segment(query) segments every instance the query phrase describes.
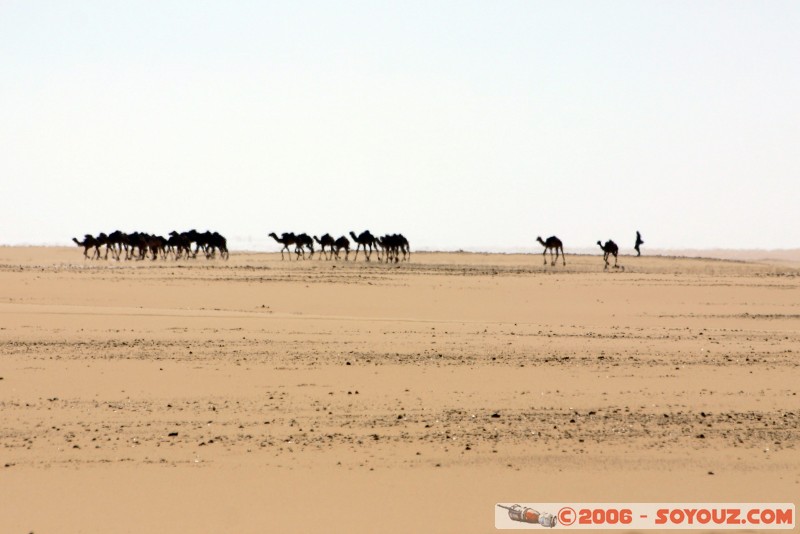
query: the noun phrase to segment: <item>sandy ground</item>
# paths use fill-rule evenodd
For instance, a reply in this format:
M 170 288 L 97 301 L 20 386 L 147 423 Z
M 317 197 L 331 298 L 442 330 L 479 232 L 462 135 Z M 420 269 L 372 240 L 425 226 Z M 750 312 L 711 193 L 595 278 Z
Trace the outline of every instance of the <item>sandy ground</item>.
M 495 502 L 796 502 L 800 491 L 800 368 L 800 270 L 792 259 L 761 263 L 660 257 L 620 257 L 624 270 L 604 272 L 599 256 L 567 256 L 567 266 L 542 266 L 540 255 L 416 254 L 411 263 L 394 266 L 360 262 L 284 261 L 276 254 L 232 254 L 230 261 L 152 262 L 84 261 L 78 248 L 0 248 L 0 532 L 492 532 Z

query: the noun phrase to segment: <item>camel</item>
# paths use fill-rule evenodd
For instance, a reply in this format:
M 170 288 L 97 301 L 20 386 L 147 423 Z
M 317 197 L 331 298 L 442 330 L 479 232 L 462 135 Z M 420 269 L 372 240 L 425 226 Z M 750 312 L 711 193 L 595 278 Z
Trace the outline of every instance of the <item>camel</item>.
M 355 259 L 357 260 L 358 252 L 360 248 L 363 248 L 366 259 L 366 261 L 370 261 L 370 257 L 374 247 L 377 250 L 378 243 L 376 238 L 367 230 L 358 235 L 357 237 L 353 231 L 350 231 L 350 235 L 357 244 L 357 247 Z M 380 255 L 378 252 L 378 258 L 380 262 Z M 369 247 L 369 252 L 367 251 L 367 247 Z
M 340 238 L 336 239 L 332 248 L 335 254 L 336 259 L 339 260 L 339 253 L 341 249 L 345 249 L 346 253 L 345 261 L 349 261 L 350 243 L 349 239 L 345 236 L 341 236 Z
M 153 262 L 157 259 L 160 253 L 166 260 L 166 251 L 167 241 L 164 237 L 143 233 L 136 232 L 130 236 L 131 240 L 131 246 L 139 249 L 139 261 L 146 259 L 148 252 L 151 253 Z
M 403 261 L 410 261 L 411 255 L 410 244 L 406 237 L 401 234 L 397 234 L 397 238 L 400 245 L 400 249 L 403 255 Z
M 205 253 L 205 245 L 202 233 L 201 235 L 196 229 L 192 229 L 187 232 L 180 234 L 185 237 L 188 241 L 189 245 L 189 249 L 187 253 L 187 258 L 195 258 L 200 249 L 203 248 Z M 196 244 L 195 249 L 192 254 L 191 247 L 192 242 Z
M 102 232 L 96 237 L 97 246 L 96 244 L 96 256 L 98 260 L 100 257 L 100 247 L 104 246 L 106 247 L 106 251 L 105 255 L 103 259 L 107 259 L 110 247 L 108 235 Z
M 225 260 L 229 260 L 229 252 L 227 248 L 227 239 L 216 231 L 212 233 L 208 243 L 210 250 L 210 254 L 207 254 L 207 257 L 214 257 L 216 249 L 219 249 L 220 257 Z
M 617 262 L 618 252 L 619 250 L 617 244 L 610 240 L 603 244 L 599 240 L 597 243 L 601 248 L 604 252 L 604 257 L 605 265 L 604 270 L 608 269 L 609 263 L 608 259 L 609 255 L 613 255 L 615 259 L 615 263 L 614 268 L 618 268 Z
M 211 249 L 211 244 L 214 239 L 214 235 L 209 231 L 207 230 L 203 233 L 195 233 L 196 249 L 194 255 L 196 256 L 197 252 L 202 248 L 207 259 L 212 258 L 214 251 L 212 247 Z
M 403 257 L 403 261 L 409 261 L 411 253 L 408 240 L 401 234 L 393 234 L 392 236 L 384 236 L 389 239 L 390 249 L 396 263 L 399 261 L 399 254 L 402 253 Z M 387 264 L 391 259 L 387 258 Z
M 551 258 L 551 266 L 554 266 L 559 254 L 560 249 L 563 264 L 565 267 L 565 255 L 563 249 L 563 245 L 560 239 L 555 236 L 551 236 L 544 242 L 540 236 L 536 239 L 541 245 L 545 247 L 543 254 L 544 261 L 544 265 L 547 265 L 546 255 L 548 250 L 550 250 Z M 555 249 L 555 258 L 553 258 L 553 252 Z
M 148 249 L 147 242 L 147 234 L 142 233 L 138 232 L 133 232 L 127 235 L 128 253 L 126 253 L 126 260 L 133 259 L 138 257 L 139 260 L 144 259 Z M 136 251 L 138 248 L 138 254 Z
M 310 258 L 313 259 L 314 251 L 314 242 L 312 238 L 304 233 L 302 233 L 296 236 L 296 252 L 299 256 L 301 253 L 304 260 L 305 258 L 305 254 L 304 247 L 309 249 L 310 253 Z
M 377 239 L 378 244 L 383 248 L 385 254 L 386 262 L 389 263 L 393 259 L 395 263 L 399 262 L 399 256 L 402 252 L 404 261 L 408 261 L 410 258 L 410 247 L 407 239 L 401 234 L 394 234 L 392 235 L 386 235 Z
M 108 235 L 107 242 L 107 248 L 110 248 L 115 260 L 119 260 L 124 245 L 127 253 L 127 235 L 119 230 L 117 230 Z
M 191 242 L 186 232 L 182 233 L 178 233 L 177 231 L 171 231 L 167 240 L 167 254 L 172 253 L 176 260 L 180 259 L 185 254 L 188 259 L 191 255 Z
M 387 263 L 393 258 L 395 257 L 395 253 L 397 248 L 391 236 L 387 234 L 381 237 L 376 238 L 377 245 L 383 253 L 383 257 L 385 258 Z M 380 255 L 378 260 L 381 261 Z
M 326 233 L 321 239 L 314 235 L 313 238 L 321 247 L 320 261 L 325 254 L 325 246 L 329 247 L 329 257 L 325 258 L 329 260 L 333 257 L 333 249 L 335 242 L 331 235 Z
M 282 261 L 284 257 L 283 251 L 285 250 L 289 253 L 289 258 L 291 262 L 291 253 L 289 249 L 289 245 L 296 245 L 297 243 L 296 236 L 292 233 L 283 233 L 280 239 L 274 232 L 269 234 L 269 237 L 271 237 L 279 243 L 283 245 L 283 248 L 281 249 Z
M 78 241 L 74 236 L 72 239 L 78 246 L 84 247 L 84 257 L 89 260 L 88 252 L 91 248 L 95 248 L 95 253 L 91 259 L 99 258 L 99 248 L 100 244 L 91 234 L 85 234 L 83 242 Z

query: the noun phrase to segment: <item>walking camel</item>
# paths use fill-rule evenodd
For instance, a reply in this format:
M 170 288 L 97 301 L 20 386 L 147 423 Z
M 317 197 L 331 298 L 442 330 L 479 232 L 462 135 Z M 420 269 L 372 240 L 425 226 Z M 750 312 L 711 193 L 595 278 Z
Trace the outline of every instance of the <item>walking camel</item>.
M 305 259 L 305 248 L 308 248 L 310 252 L 310 258 L 313 259 L 314 251 L 314 241 L 310 236 L 305 233 L 300 234 L 295 236 L 298 254 L 302 254 L 303 259 Z
M 273 232 L 268 235 L 284 246 L 281 250 L 282 260 L 284 259 L 284 250 L 288 251 L 290 262 L 291 260 L 291 252 L 289 249 L 289 245 L 297 245 L 297 241 L 296 236 L 292 233 L 283 233 L 281 239 Z M 298 259 L 300 254 L 297 250 Z
M 333 248 L 335 244 L 335 240 L 331 235 L 326 233 L 322 238 L 318 238 L 317 236 L 313 236 L 313 239 L 319 244 L 321 248 L 321 252 L 319 258 L 322 259 L 323 255 L 325 255 L 325 248 L 329 246 L 329 256 L 326 256 L 326 259 L 331 259 L 333 256 Z
M 538 242 L 545 247 L 543 254 L 544 261 L 544 265 L 547 265 L 546 255 L 548 250 L 550 250 L 551 258 L 551 265 L 554 266 L 558 258 L 560 249 L 563 264 L 565 267 L 565 255 L 563 249 L 563 245 L 560 239 L 555 236 L 551 236 L 544 242 L 541 237 L 537 237 Z M 555 249 L 555 258 L 553 258 L 553 252 Z
M 340 250 L 344 249 L 346 253 L 345 261 L 349 261 L 350 243 L 349 239 L 345 236 L 341 236 L 340 238 L 336 239 L 332 248 L 333 251 L 337 260 L 339 260 L 339 254 Z
M 601 248 L 604 252 L 604 257 L 605 265 L 604 270 L 608 269 L 609 263 L 608 259 L 609 255 L 613 255 L 615 259 L 615 263 L 614 268 L 618 268 L 617 261 L 618 253 L 619 249 L 616 243 L 609 239 L 604 245 L 599 240 L 597 243 Z
M 357 260 L 358 250 L 362 247 L 366 257 L 366 261 L 370 261 L 370 257 L 374 246 L 377 250 L 377 239 L 367 230 L 358 235 L 357 237 L 353 231 L 350 231 L 350 235 L 357 244 L 355 259 Z M 369 247 L 369 252 L 367 251 L 367 247 Z M 380 254 L 378 258 L 380 262 Z
M 101 243 L 95 238 L 89 234 L 85 234 L 83 242 L 78 241 L 74 236 L 72 239 L 78 246 L 84 247 L 84 255 L 87 260 L 88 258 L 88 252 L 91 248 L 95 248 L 95 253 L 91 259 L 99 258 L 100 254 L 99 249 Z

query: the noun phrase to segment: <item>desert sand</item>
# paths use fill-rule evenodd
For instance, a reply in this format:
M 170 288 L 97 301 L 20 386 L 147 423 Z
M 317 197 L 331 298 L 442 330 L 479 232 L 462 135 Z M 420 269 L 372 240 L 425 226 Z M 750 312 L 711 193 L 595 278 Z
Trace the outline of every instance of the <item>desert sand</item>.
M 282 261 L 279 254 L 232 253 L 229 261 L 85 261 L 79 248 L 4 248 L 0 248 L 0 501 L 0 532 L 493 532 L 496 502 L 793 502 L 800 493 L 800 366 L 800 264 L 782 257 L 775 262 L 620 256 L 624 270 L 603 271 L 599 255 L 567 256 L 567 267 L 542 265 L 541 255 L 414 254 L 411 263 L 389 266 L 372 262 Z

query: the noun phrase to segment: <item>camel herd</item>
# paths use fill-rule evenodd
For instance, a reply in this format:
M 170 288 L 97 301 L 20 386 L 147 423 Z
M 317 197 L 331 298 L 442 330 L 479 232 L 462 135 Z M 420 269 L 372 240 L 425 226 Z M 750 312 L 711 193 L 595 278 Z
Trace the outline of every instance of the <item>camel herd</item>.
M 72 238 L 77 245 L 84 248 L 84 257 L 88 259 L 100 259 L 101 247 L 105 247 L 104 260 L 110 255 L 119 261 L 124 251 L 126 260 L 134 259 L 143 260 L 149 257 L 153 260 L 160 258 L 167 259 L 195 258 L 201 249 L 207 259 L 215 258 L 218 252 L 221 259 L 228 259 L 227 239 L 215 231 L 200 233 L 193 229 L 186 232 L 171 231 L 168 238 L 161 236 L 137 232 L 127 234 L 117 230 L 110 234 L 100 233 L 97 237 L 87 234 L 82 241 Z M 348 261 L 352 242 L 344 235 L 335 240 L 328 232 L 321 237 L 306 234 L 284 233 L 279 236 L 273 232 L 268 235 L 282 245 L 281 256 L 285 260 L 284 252 L 288 253 L 289 260 L 295 254 L 297 259 L 306 259 L 306 249 L 312 259 L 315 253 L 315 243 L 319 245 L 319 259 L 341 259 L 340 253 L 344 250 L 344 259 Z M 367 230 L 358 235 L 352 231 L 348 232 L 356 245 L 354 260 L 357 260 L 359 251 L 363 250 L 367 262 L 375 252 L 379 262 L 410 261 L 411 253 L 409 242 L 402 234 L 387 234 L 377 238 Z M 555 265 L 560 255 L 562 259 L 562 265 L 566 265 L 562 241 L 554 235 L 544 240 L 540 236 L 535 239 L 544 247 L 543 258 L 547 265 L 547 252 L 550 252 L 551 266 Z M 605 270 L 610 266 L 609 257 L 614 256 L 614 268 L 618 268 L 619 247 L 612 239 L 604 242 L 597 242 L 604 254 Z M 644 243 L 638 231 L 635 248 L 640 255 L 639 245 Z M 93 253 L 90 258 L 89 251 L 93 249 Z
M 110 252 L 114 259 L 119 260 L 124 250 L 126 260 L 134 259 L 143 260 L 150 256 L 153 261 L 160 257 L 165 260 L 170 256 L 175 259 L 186 258 L 196 258 L 198 252 L 202 250 L 207 259 L 214 258 L 218 250 L 221 258 L 228 259 L 229 255 L 226 238 L 216 232 L 207 231 L 202 233 L 192 230 L 185 232 L 171 231 L 168 238 L 161 236 L 138 232 L 127 234 L 118 230 L 109 234 L 101 233 L 96 237 L 86 233 L 83 241 L 73 238 L 74 242 L 79 246 L 84 248 L 84 256 L 89 260 L 89 251 L 95 249 L 91 259 L 99 259 L 101 255 L 101 247 L 105 246 L 105 254 L 102 258 L 107 259 Z
M 283 233 L 280 237 L 273 232 L 268 235 L 282 245 L 281 254 L 283 260 L 285 250 L 288 254 L 291 261 L 291 246 L 295 247 L 294 252 L 297 258 L 305 258 L 305 250 L 309 251 L 309 258 L 313 258 L 315 241 L 320 247 L 319 259 L 340 259 L 340 251 L 345 250 L 345 261 L 349 260 L 351 241 L 345 236 L 340 236 L 337 240 L 327 233 L 320 238 L 316 236 L 312 237 L 305 233 L 298 234 L 290 233 Z M 350 230 L 350 235 L 356 244 L 354 260 L 357 260 L 359 251 L 363 249 L 366 261 L 370 261 L 373 252 L 376 253 L 378 261 L 393 262 L 398 263 L 401 259 L 409 262 L 411 255 L 409 241 L 401 234 L 388 234 L 381 237 L 375 237 L 367 230 L 358 235 Z

